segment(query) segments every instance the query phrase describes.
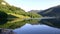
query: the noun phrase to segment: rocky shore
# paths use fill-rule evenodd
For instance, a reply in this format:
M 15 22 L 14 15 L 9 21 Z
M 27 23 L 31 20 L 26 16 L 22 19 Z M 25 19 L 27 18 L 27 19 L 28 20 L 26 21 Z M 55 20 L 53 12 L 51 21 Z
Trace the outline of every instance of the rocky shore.
M 13 31 L 12 29 L 6 29 L 0 28 L 0 34 L 17 34 L 14 32 Z

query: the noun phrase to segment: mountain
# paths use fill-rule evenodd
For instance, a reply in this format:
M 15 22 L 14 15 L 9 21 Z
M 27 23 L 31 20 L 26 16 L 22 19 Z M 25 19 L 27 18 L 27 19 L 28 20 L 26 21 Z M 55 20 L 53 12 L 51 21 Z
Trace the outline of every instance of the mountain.
M 0 18 L 2 17 L 2 19 L 0 19 L 0 23 L 1 24 L 3 25 L 0 25 L 0 29 L 1 28 L 5 28 L 14 29 L 22 26 L 30 21 L 31 22 L 33 21 L 31 20 L 25 20 L 26 17 L 26 19 L 29 18 L 40 18 L 42 16 L 36 13 L 25 12 L 25 10 L 20 8 L 20 7 L 13 6 L 9 4 L 3 0 L 0 0 Z M 32 20 L 35 21 L 36 23 L 37 19 L 36 21 L 34 20 Z M 6 23 L 1 23 L 4 22 Z M 7 15 L 6 16 L 6 14 L 7 14 Z
M 57 17 L 54 19 L 46 19 L 40 21 L 43 22 L 45 25 L 45 23 L 50 25 L 51 26 L 58 26 L 56 27 L 60 28 L 60 5 L 56 6 L 50 8 L 38 13 L 39 14 L 43 16 L 44 17 Z
M 0 0 L 0 11 L 2 11 L 6 13 L 11 16 L 13 15 L 14 16 L 21 18 L 22 17 L 23 18 L 28 17 L 26 18 L 33 16 L 34 15 L 29 14 L 29 12 L 26 12 L 22 9 L 21 8 L 9 5 L 8 3 L 3 0 Z M 31 15 L 32 16 L 30 16 L 30 15 Z M 14 17 L 13 16 L 13 18 L 14 18 Z
M 41 14 L 42 16 L 46 16 L 53 17 L 51 16 L 59 17 L 60 15 L 59 16 L 60 12 L 60 5 L 57 6 L 53 7 L 52 7 L 43 11 L 38 13 L 39 14 Z
M 42 11 L 44 10 L 31 10 L 27 12 L 37 13 Z

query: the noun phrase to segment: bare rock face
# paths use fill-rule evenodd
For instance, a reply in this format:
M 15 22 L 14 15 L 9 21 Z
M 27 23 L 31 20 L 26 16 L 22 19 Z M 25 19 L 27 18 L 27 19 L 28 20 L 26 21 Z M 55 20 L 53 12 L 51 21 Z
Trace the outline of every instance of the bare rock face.
M 15 31 L 14 33 L 12 29 L 0 29 L 0 34 L 15 34 Z

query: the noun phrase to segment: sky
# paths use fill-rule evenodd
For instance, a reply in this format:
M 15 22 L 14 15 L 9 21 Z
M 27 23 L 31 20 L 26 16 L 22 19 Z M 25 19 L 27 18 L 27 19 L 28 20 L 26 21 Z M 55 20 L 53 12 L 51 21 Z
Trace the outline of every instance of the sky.
M 4 0 L 11 5 L 13 5 L 17 7 L 19 7 L 25 10 L 25 11 L 36 10 L 44 10 L 54 6 L 60 5 L 60 0 Z

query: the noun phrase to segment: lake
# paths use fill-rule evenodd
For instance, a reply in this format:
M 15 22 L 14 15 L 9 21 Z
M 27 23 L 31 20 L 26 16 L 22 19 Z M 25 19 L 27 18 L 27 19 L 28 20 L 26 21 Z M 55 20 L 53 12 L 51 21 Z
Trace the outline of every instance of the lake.
M 13 33 L 14 32 L 17 34 L 60 34 L 60 20 L 56 19 L 41 19 L 43 20 L 35 19 L 25 20 L 21 19 L 23 20 L 19 19 L 14 19 L 16 20 L 12 20 L 6 21 L 8 22 L 2 25 L 0 25 L 0 29 L 1 28 L 13 29 Z M 20 20 L 21 20 L 21 21 L 20 22 Z
M 53 27 L 43 24 L 38 24 L 34 25 L 26 23 L 25 25 L 21 27 L 14 30 L 13 31 L 17 33 L 15 34 L 60 34 L 60 29 L 58 28 Z

